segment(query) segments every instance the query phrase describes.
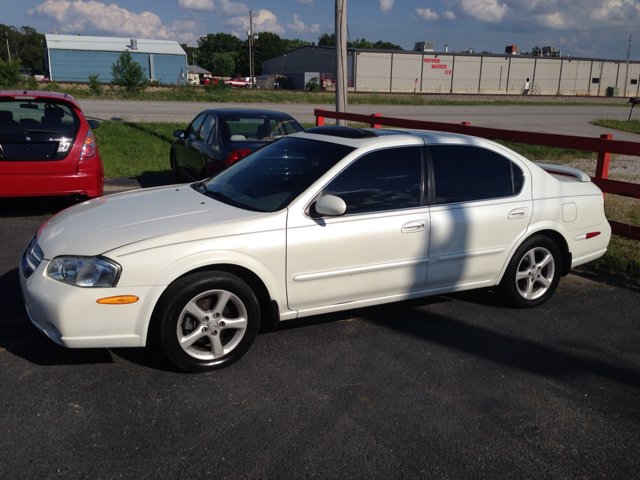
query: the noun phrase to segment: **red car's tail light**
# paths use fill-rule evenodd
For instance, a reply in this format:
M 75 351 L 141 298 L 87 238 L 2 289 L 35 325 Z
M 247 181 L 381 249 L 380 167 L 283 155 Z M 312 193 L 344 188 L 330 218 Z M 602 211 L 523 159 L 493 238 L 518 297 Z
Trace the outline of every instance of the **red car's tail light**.
M 96 154 L 97 149 L 95 139 L 92 132 L 89 130 L 85 139 L 81 155 L 80 160 L 85 160 L 93 158 Z
M 228 166 L 232 164 L 246 156 L 253 151 L 250 149 L 238 149 L 233 151 L 232 151 L 226 159 L 225 161 L 225 165 Z

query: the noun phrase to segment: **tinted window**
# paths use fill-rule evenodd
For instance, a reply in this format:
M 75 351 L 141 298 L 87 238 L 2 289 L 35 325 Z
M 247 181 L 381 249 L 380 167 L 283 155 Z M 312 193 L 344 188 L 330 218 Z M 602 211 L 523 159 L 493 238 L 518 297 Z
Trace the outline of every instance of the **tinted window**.
M 196 117 L 193 121 L 188 127 L 185 133 L 185 137 L 193 140 L 200 129 L 205 118 L 204 114 Z
M 332 143 L 285 137 L 249 155 L 205 183 L 201 191 L 223 202 L 246 209 L 261 211 L 276 211 L 285 207 L 338 162 L 353 150 L 353 148 Z
M 430 146 L 430 151 L 433 169 L 434 195 L 433 200 L 436 204 L 467 201 L 509 196 L 519 192 L 523 182 L 523 174 L 521 169 L 506 158 L 492 151 L 476 147 L 447 145 L 449 146 Z
M 370 212 L 414 207 L 420 205 L 421 180 L 421 147 L 403 147 L 376 151 L 365 155 L 353 163 L 346 169 L 323 190 L 325 195 L 334 195 L 343 199 L 347 205 L 347 214 Z
M 215 117 L 210 115 L 209 115 L 203 123 L 202 127 L 199 132 L 197 138 L 198 141 L 206 143 L 208 140 L 212 130 L 215 124 Z

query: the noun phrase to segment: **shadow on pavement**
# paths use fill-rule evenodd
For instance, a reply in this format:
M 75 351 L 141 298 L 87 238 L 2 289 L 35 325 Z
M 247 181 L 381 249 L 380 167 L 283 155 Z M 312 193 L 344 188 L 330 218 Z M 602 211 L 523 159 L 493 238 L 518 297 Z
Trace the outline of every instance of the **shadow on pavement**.
M 559 380 L 576 382 L 589 381 L 594 376 L 627 385 L 640 390 L 640 371 L 615 365 L 609 362 L 594 358 L 588 358 L 589 353 L 598 355 L 596 346 L 583 345 L 581 350 L 588 353 L 584 356 L 526 338 L 521 338 L 472 324 L 472 318 L 468 323 L 445 315 L 433 314 L 426 310 L 414 309 L 405 309 L 401 315 L 394 314 L 388 305 L 374 312 L 361 316 L 371 322 L 424 340 L 430 343 L 440 345 L 478 358 L 495 362 L 526 372 Z

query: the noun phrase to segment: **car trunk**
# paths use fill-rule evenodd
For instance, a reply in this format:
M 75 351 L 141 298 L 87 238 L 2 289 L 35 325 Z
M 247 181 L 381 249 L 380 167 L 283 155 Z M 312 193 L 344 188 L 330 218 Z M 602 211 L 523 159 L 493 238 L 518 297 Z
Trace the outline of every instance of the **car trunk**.
M 77 170 L 79 152 L 75 151 L 82 147 L 67 137 L 63 137 L 39 134 L 21 135 L 14 135 L 0 134 L 0 173 L 9 174 L 40 174 L 67 173 Z M 72 142 L 65 153 L 65 144 Z
M 48 174 L 76 172 L 86 130 L 72 104 L 63 100 L 40 97 L 36 95 L 22 95 L 12 98 L 3 97 L 0 101 L 0 174 Z

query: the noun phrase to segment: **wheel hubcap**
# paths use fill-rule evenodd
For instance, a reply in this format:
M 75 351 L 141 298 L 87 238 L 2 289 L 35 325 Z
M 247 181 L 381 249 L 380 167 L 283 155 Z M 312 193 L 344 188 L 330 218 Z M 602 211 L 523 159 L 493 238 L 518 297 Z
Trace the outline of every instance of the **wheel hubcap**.
M 555 273 L 555 262 L 553 256 L 550 251 L 542 247 L 535 247 L 527 252 L 521 260 L 517 268 L 515 281 L 518 291 L 522 297 L 528 300 L 534 300 L 543 296 L 550 289 Z
M 178 319 L 176 332 L 178 341 L 183 350 L 191 356 L 200 360 L 211 360 L 219 358 L 231 352 L 240 342 L 244 336 L 247 326 L 247 310 L 240 298 L 231 292 L 224 290 L 212 290 L 199 294 L 186 304 Z

